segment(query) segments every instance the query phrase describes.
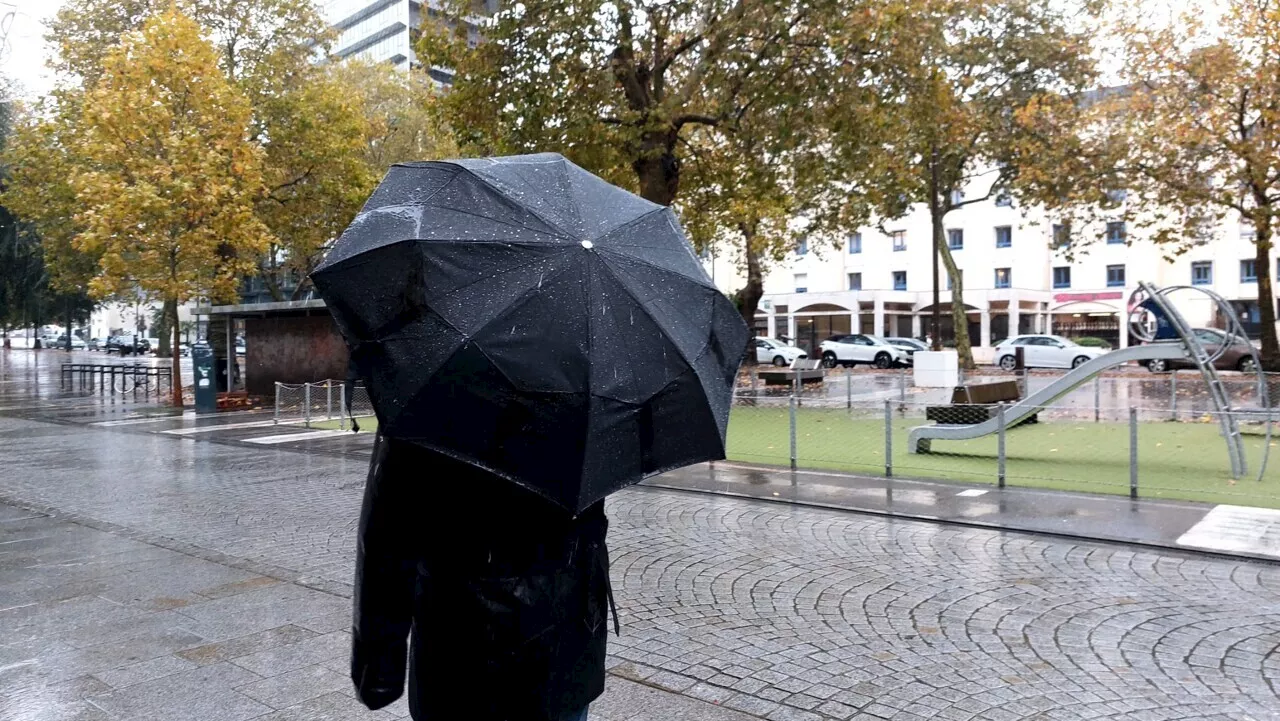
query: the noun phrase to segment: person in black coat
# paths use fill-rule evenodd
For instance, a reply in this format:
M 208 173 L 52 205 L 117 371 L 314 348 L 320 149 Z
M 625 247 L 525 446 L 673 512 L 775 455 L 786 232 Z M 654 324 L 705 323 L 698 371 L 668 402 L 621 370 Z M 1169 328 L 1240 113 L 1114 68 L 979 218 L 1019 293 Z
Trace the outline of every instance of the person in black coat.
M 612 603 L 605 538 L 608 524 L 601 500 L 576 516 L 510 481 L 407 441 L 378 437 L 371 460 L 359 528 L 351 672 L 360 700 L 372 710 L 389 705 L 404 693 L 407 655 L 410 712 L 415 721 L 576 721 L 586 718 L 586 707 L 603 692 L 607 619 Z

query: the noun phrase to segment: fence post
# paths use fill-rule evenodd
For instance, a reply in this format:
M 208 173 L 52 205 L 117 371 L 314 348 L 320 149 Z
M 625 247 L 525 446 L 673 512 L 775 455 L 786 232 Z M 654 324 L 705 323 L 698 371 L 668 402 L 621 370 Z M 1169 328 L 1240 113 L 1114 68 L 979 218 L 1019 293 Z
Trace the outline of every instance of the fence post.
M 1006 402 L 999 402 L 997 409 L 998 451 L 998 487 L 1003 489 L 1006 485 Z
M 802 404 L 801 396 L 802 390 L 802 386 L 800 380 L 799 372 L 793 369 L 793 391 L 792 395 L 796 400 L 796 404 L 798 405 Z
M 789 399 L 789 424 L 790 446 L 790 467 L 793 472 L 797 469 L 797 400 L 794 394 Z
M 1170 374 L 1171 384 L 1171 400 L 1170 411 L 1171 415 L 1170 420 L 1177 421 L 1177 372 L 1175 368 Z
M 846 393 L 846 408 L 851 410 L 852 404 L 852 368 L 848 366 L 845 367 Z
M 1101 374 L 1095 375 L 1094 390 L 1094 408 L 1095 422 L 1100 422 L 1100 394 Z
M 339 430 L 346 431 L 346 421 L 348 414 L 348 402 L 346 393 L 347 387 L 347 383 L 342 383 L 339 387 L 340 410 L 339 423 Z
M 330 420 L 332 417 L 332 390 L 331 379 L 326 379 L 325 383 L 326 387 L 326 420 Z
M 905 366 L 899 370 L 899 401 L 904 404 L 906 399 L 906 380 L 907 376 Z
M 281 384 L 278 380 L 274 385 L 275 389 L 275 401 L 273 413 L 273 425 L 278 425 L 281 401 Z
M 305 426 L 310 429 L 311 415 L 311 383 L 304 383 L 304 404 L 305 408 L 304 417 Z
M 893 418 L 892 409 L 892 403 L 888 398 L 884 402 L 885 451 L 885 477 L 892 477 L 892 422 Z
M 1129 456 L 1130 472 L 1130 499 L 1138 499 L 1138 434 L 1137 411 L 1136 407 L 1131 406 L 1129 410 L 1129 438 L 1130 452 Z

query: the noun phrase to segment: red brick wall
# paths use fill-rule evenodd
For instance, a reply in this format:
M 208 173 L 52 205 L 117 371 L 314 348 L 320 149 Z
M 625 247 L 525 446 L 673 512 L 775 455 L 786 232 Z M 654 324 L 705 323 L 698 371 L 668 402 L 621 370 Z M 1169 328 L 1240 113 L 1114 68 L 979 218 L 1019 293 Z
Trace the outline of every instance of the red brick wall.
M 245 372 L 246 387 L 250 394 L 269 396 L 274 394 L 274 382 L 297 383 L 320 381 L 329 378 L 343 380 L 346 375 L 348 356 L 347 348 L 328 313 L 304 316 L 273 316 L 262 318 L 248 318 L 245 322 L 246 367 Z

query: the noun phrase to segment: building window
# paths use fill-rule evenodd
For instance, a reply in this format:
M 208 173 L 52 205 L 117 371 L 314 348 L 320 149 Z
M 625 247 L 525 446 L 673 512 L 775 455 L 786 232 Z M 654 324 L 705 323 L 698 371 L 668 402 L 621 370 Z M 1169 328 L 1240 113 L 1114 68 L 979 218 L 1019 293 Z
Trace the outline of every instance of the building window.
M 858 291 L 862 289 L 862 274 L 859 272 L 848 273 L 848 290 L 853 291 Z
M 1106 240 L 1107 244 L 1125 244 L 1127 235 L 1126 223 L 1122 221 L 1113 221 L 1107 223 L 1106 230 Z
M 1011 285 L 1011 268 L 997 268 L 995 271 L 995 288 L 1009 288 Z
M 1192 285 L 1212 285 L 1212 261 L 1198 261 L 1191 264 L 1191 281 Z
M 1071 267 L 1067 266 L 1054 267 L 1052 271 L 1053 281 L 1053 288 L 1058 289 L 1071 288 Z
M 1254 259 L 1240 260 L 1240 281 L 1243 283 L 1257 283 L 1256 262 Z
M 900 230 L 891 232 L 892 246 L 893 251 L 906 251 L 906 230 Z
M 1108 265 L 1106 270 L 1107 287 L 1124 287 L 1126 283 L 1125 272 L 1125 267 L 1122 263 L 1121 265 Z
M 803 273 L 794 274 L 795 292 L 798 293 L 803 293 L 807 292 L 807 274 Z
M 1118 204 L 1124 202 L 1127 198 L 1127 189 L 1110 189 L 1106 191 L 1106 196 L 1109 201 Z
M 862 250 L 862 237 L 860 233 L 853 233 L 848 238 L 848 252 L 851 254 L 859 254 Z
M 995 228 L 996 244 L 996 248 L 1009 248 L 1012 244 L 1012 230 L 1011 226 L 1000 226 Z
M 893 290 L 901 290 L 905 291 L 907 288 L 907 271 L 895 271 L 893 274 Z
M 1052 240 L 1054 248 L 1064 248 L 1070 246 L 1070 229 L 1068 225 L 1064 224 L 1052 224 Z
M 963 249 L 964 245 L 963 229 L 949 229 L 947 232 L 948 244 L 948 248 L 954 250 Z
M 1012 207 L 1013 202 L 1011 194 L 1007 190 L 1003 190 L 998 191 L 995 197 L 995 205 L 998 207 Z
M 963 190 L 959 189 L 953 189 L 950 194 L 950 201 L 953 206 L 958 205 L 964 202 L 965 198 Z
M 946 275 L 946 290 L 952 290 L 954 285 L 952 276 L 948 272 Z M 957 269 L 957 274 L 963 285 L 963 269 Z
M 796 254 L 799 256 L 805 256 L 808 252 L 807 237 L 799 240 L 796 246 Z

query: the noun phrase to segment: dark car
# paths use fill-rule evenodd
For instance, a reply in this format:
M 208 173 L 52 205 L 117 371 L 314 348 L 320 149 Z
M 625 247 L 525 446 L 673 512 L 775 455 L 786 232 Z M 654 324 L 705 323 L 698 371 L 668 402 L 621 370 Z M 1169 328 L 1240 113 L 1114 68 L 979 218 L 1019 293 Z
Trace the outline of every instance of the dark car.
M 1256 370 L 1255 360 L 1253 354 L 1254 348 L 1246 338 L 1234 337 L 1232 343 L 1214 362 L 1214 367 L 1219 370 L 1236 370 L 1250 372 Z M 1197 328 L 1192 331 L 1211 357 L 1216 354 L 1225 342 L 1225 334 L 1220 330 L 1208 328 Z M 1190 358 L 1182 359 L 1155 359 L 1141 362 L 1152 372 L 1158 373 L 1179 369 L 1194 368 L 1195 364 Z M 1177 342 L 1175 341 L 1157 341 L 1161 342 Z
M 133 354 L 141 354 L 150 352 L 151 348 L 150 343 L 145 337 L 129 335 L 117 335 L 111 337 L 107 340 L 106 347 L 107 354 L 114 352 L 123 356 Z
M 892 345 L 905 351 L 907 355 L 903 365 L 913 365 L 913 361 L 914 353 L 918 351 L 928 351 L 929 349 L 925 343 L 917 339 L 905 337 L 889 337 L 885 339 Z

